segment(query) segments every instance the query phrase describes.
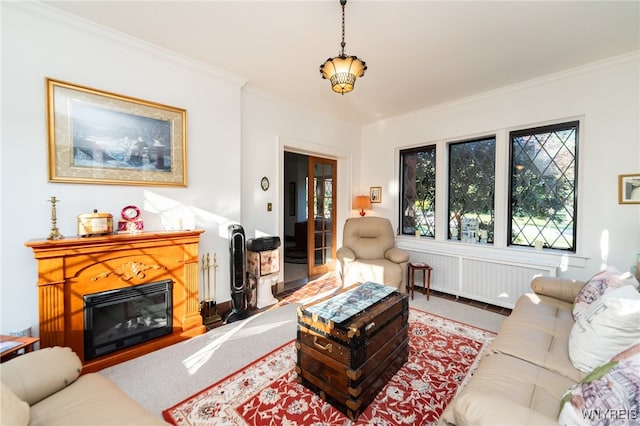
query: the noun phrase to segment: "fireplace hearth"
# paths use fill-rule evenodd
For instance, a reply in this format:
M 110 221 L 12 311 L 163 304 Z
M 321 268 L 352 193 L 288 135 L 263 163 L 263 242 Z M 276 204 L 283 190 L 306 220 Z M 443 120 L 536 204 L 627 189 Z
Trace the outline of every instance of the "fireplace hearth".
M 202 230 L 191 230 L 110 235 L 85 238 L 73 237 L 60 240 L 36 240 L 25 243 L 34 253 L 38 269 L 38 298 L 40 347 L 68 346 L 81 358 L 84 373 L 93 372 L 179 342 L 205 332 L 200 311 L 198 276 L 198 245 Z M 156 285 L 163 288 L 158 294 Z
M 132 287 L 85 295 L 84 300 L 85 359 L 88 360 L 162 336 L 172 333 L 172 280 L 165 280 L 160 282 L 140 285 Z

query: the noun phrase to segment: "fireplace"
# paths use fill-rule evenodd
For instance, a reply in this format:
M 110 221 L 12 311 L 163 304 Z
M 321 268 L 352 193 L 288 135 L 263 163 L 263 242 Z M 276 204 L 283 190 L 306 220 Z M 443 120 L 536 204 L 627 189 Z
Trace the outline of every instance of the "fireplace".
M 172 280 L 166 280 L 161 282 L 139 285 L 133 287 L 84 295 L 84 333 L 85 360 L 91 359 L 165 335 L 172 333 Z
M 100 236 L 85 238 L 72 237 L 59 240 L 35 240 L 24 243 L 34 251 L 38 269 L 38 299 L 40 347 L 68 346 L 81 358 L 84 373 L 96 371 L 201 334 L 205 331 L 200 313 L 200 303 L 198 279 L 198 246 L 202 230 L 149 232 Z

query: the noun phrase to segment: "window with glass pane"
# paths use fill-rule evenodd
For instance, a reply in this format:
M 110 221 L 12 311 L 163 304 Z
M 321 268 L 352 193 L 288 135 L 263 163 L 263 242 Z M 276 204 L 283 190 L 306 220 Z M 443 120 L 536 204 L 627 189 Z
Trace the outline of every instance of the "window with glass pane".
M 401 196 L 400 214 L 401 234 L 435 237 L 435 216 L 434 212 L 435 206 L 436 146 L 432 145 L 408 150 L 400 151 Z
M 576 191 L 578 134 L 578 121 L 513 132 L 510 133 L 511 164 L 510 245 L 535 247 L 536 242 L 546 248 L 575 251 Z
M 495 218 L 494 211 L 495 176 L 495 136 L 449 144 L 449 239 L 472 243 L 493 243 Z

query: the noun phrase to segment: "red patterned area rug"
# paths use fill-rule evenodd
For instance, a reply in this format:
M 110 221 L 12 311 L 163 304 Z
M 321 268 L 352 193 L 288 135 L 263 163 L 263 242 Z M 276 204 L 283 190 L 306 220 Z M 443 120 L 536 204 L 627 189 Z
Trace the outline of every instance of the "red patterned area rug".
M 351 422 L 347 417 L 297 382 L 295 373 L 296 351 L 293 340 L 222 380 L 163 412 L 164 419 L 178 426 L 213 425 L 371 425 L 435 424 L 448 403 L 462 387 L 473 372 L 484 350 L 496 335 L 490 332 L 411 308 L 409 318 L 409 339 L 410 350 L 408 362 L 402 367 L 355 422 Z

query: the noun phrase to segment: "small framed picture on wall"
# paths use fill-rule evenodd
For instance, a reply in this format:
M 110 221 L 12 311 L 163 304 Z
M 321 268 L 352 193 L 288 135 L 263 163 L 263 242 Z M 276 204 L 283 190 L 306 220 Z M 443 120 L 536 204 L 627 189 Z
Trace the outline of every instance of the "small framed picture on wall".
M 370 202 L 373 203 L 381 203 L 382 199 L 382 196 L 381 187 L 370 187 Z
M 636 174 L 629 174 L 619 175 L 619 204 L 640 204 L 640 173 Z

